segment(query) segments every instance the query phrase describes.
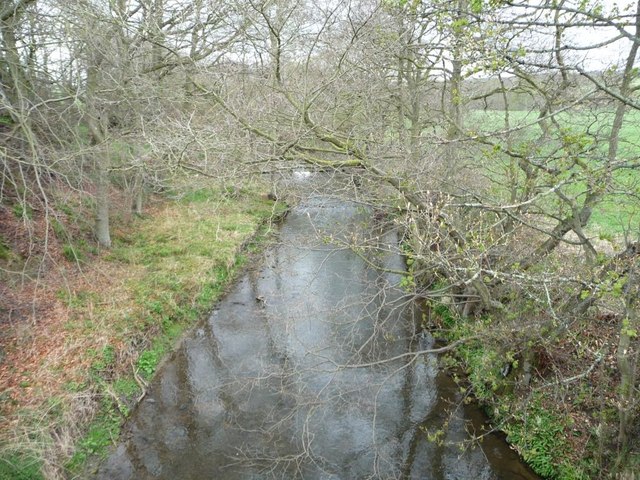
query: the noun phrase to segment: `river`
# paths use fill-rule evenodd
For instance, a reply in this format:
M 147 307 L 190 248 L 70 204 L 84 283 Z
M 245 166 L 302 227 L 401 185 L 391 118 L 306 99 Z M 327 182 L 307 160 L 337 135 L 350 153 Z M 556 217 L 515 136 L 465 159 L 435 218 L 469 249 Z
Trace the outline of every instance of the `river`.
M 389 362 L 393 357 L 433 346 L 432 337 L 416 329 L 422 311 L 399 287 L 404 260 L 394 253 L 398 235 L 391 229 L 383 233 L 372 226 L 372 210 L 324 194 L 308 197 L 288 215 L 278 234 L 278 241 L 239 280 L 208 318 L 190 334 L 156 376 L 145 397 L 125 426 L 119 445 L 99 469 L 98 480 L 182 479 L 475 479 L 536 479 L 498 434 L 487 434 L 480 443 L 472 441 L 469 432 L 483 433 L 484 419 L 477 407 L 464 403 L 457 387 L 440 370 L 435 355 L 405 356 Z M 360 245 L 357 254 L 349 245 Z

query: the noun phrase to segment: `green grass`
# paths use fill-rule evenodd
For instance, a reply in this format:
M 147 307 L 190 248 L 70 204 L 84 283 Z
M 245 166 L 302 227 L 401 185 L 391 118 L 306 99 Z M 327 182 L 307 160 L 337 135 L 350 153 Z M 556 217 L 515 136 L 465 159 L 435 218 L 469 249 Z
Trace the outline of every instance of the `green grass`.
M 98 301 L 99 297 L 98 293 L 88 290 L 80 290 L 71 292 L 66 289 L 61 289 L 56 294 L 57 298 L 61 301 L 68 307 L 74 309 L 80 309 L 87 308 L 90 303 Z
M 20 452 L 12 453 L 8 452 L 0 458 L 0 480 L 45 480 L 41 472 L 42 462 L 37 456 L 33 456 L 26 453 Z
M 510 420 L 504 424 L 503 429 L 508 436 L 506 440 L 517 446 L 519 452 L 536 473 L 545 478 L 553 478 L 563 480 L 587 480 L 591 477 L 584 472 L 582 468 L 565 460 L 566 455 L 570 448 L 564 440 L 570 427 L 570 420 L 562 417 L 543 405 L 545 395 L 536 391 L 528 401 L 526 408 L 515 409 Z M 554 403 L 556 399 L 550 399 L 550 403 Z
M 127 398 L 128 397 L 132 398 L 140 394 L 140 387 L 134 379 L 130 377 L 124 377 L 116 380 L 113 384 L 114 389 L 116 393 L 120 396 Z
M 592 227 L 603 239 L 611 239 L 608 234 L 619 234 L 627 232 L 638 232 L 640 229 L 640 209 L 638 203 L 627 196 L 615 195 L 610 195 L 604 199 L 597 209 L 595 209 L 592 215 L 591 222 Z
M 33 220 L 33 212 L 32 208 L 28 205 L 23 203 L 17 203 L 13 206 L 12 211 L 16 218 L 20 219 Z
M 10 115 L 4 114 L 0 114 L 0 125 L 9 126 L 13 125 L 15 123 L 14 122 Z
M 218 189 L 212 187 L 210 188 L 202 188 L 189 191 L 180 195 L 176 195 L 179 200 L 179 202 L 184 204 L 209 202 L 214 198 L 220 197 L 222 192 Z
M 512 149 L 538 162 L 558 169 L 562 172 L 553 176 L 541 174 L 537 180 L 541 192 L 563 179 L 570 181 L 560 190 L 567 195 L 576 199 L 579 203 L 583 201 L 588 182 L 598 182 L 606 173 L 604 169 L 608 146 L 606 138 L 610 131 L 614 113 L 606 110 L 581 111 L 560 113 L 556 118 L 560 127 L 551 126 L 551 139 L 546 139 L 541 143 L 536 141 L 543 132 L 536 123 L 535 112 L 510 111 L 510 128 L 520 126 L 524 128 L 511 133 Z M 640 230 L 640 171 L 631 169 L 614 171 L 610 189 L 594 210 L 590 222 L 590 228 L 599 233 L 616 235 L 629 230 Z M 511 159 L 498 148 L 484 147 L 484 161 L 479 171 L 491 181 L 493 187 L 490 193 L 500 201 L 508 201 L 507 185 L 510 171 Z M 634 160 L 640 157 L 640 112 L 632 111 L 627 113 L 620 137 L 620 143 L 617 160 Z M 468 125 L 474 125 L 475 131 L 469 131 L 472 135 L 485 132 L 489 135 L 488 139 L 498 143 L 503 149 L 506 143 L 491 134 L 504 130 L 504 111 L 474 111 L 469 114 Z M 561 205 L 557 197 L 552 195 L 537 203 L 542 210 L 557 211 L 559 207 L 567 210 L 568 205 Z M 521 193 L 525 179 L 523 172 L 516 167 L 515 171 Z M 572 163 L 574 157 L 584 161 L 583 168 Z M 635 197 L 628 195 L 630 191 Z
M 86 434 L 76 445 L 75 452 L 66 465 L 68 472 L 77 472 L 81 470 L 85 462 L 91 457 L 95 456 L 102 458 L 106 455 L 108 448 L 112 445 L 119 435 L 122 419 L 120 412 L 118 412 L 107 397 L 101 403 L 100 409 L 89 428 Z

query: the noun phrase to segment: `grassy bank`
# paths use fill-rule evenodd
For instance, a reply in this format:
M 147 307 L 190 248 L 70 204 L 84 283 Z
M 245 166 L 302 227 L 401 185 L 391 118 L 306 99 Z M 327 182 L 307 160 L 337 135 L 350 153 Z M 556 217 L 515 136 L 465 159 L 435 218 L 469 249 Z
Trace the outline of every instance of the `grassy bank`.
M 543 478 L 559 480 L 587 480 L 595 478 L 610 478 L 606 471 L 611 467 L 612 453 L 609 449 L 610 434 L 617 428 L 616 392 L 618 388 L 614 352 L 615 327 L 605 319 L 589 318 L 589 325 L 580 325 L 565 338 L 550 339 L 544 342 L 528 340 L 519 318 L 462 318 L 448 305 L 435 302 L 430 305 L 434 320 L 443 341 L 449 342 L 474 337 L 478 338 L 462 343 L 454 352 L 443 358 L 444 365 L 450 368 L 462 391 L 484 408 L 494 428 L 505 433 L 508 441 L 530 467 Z M 527 360 L 532 362 L 532 378 L 526 382 L 524 365 Z M 597 347 L 603 353 L 601 361 L 596 364 L 590 356 Z
M 50 297 L 49 309 L 28 325 L 12 325 L 12 334 L 5 338 L 5 356 L 0 369 L 2 415 L 1 424 L 0 479 L 30 479 L 77 478 L 86 475 L 88 470 L 116 439 L 121 425 L 143 393 L 158 364 L 174 346 L 183 333 L 210 310 L 252 250 L 265 240 L 273 221 L 284 209 L 253 189 L 229 193 L 218 189 L 198 190 L 178 200 L 157 205 L 149 217 L 116 226 L 112 250 L 89 256 L 79 265 L 67 264 L 59 275 L 50 274 L 38 287 L 40 298 Z

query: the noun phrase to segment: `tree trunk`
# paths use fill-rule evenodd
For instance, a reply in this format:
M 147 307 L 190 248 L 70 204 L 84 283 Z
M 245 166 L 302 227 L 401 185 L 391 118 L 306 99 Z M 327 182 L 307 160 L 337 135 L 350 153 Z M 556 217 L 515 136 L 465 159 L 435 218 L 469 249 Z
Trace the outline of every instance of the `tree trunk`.
M 132 206 L 134 214 L 138 216 L 143 216 L 144 190 L 144 181 L 142 172 L 138 172 L 136 176 L 134 186 L 133 185 L 134 193 L 134 197 Z
M 617 353 L 617 360 L 620 378 L 619 420 L 618 443 L 619 452 L 616 463 L 620 464 L 624 462 L 628 448 L 629 436 L 629 427 L 632 423 L 634 410 L 637 403 L 636 390 L 638 352 L 638 343 L 637 339 L 640 332 L 640 316 L 638 312 L 640 289 L 637 265 L 632 265 L 625 286 L 625 317 L 622 322 Z M 638 259 L 632 258 L 631 262 L 635 263 Z
M 22 9 L 4 14 L 0 24 L 0 30 L 2 38 L 2 44 L 4 65 L 2 65 L 3 81 L 8 83 L 3 90 L 9 101 L 16 110 L 21 113 L 29 107 L 29 101 L 33 96 L 33 86 L 22 63 L 19 52 L 16 31 L 20 32 L 20 16 Z M 23 6 L 34 2 L 22 2 Z M 14 117 L 15 122 L 20 120 Z
M 96 53 L 96 58 L 93 64 L 87 69 L 87 106 L 86 119 L 90 134 L 91 142 L 96 148 L 97 157 L 95 162 L 96 168 L 96 208 L 95 233 L 98 243 L 105 248 L 110 248 L 111 244 L 109 220 L 109 204 L 108 193 L 109 181 L 108 177 L 109 167 L 109 153 L 105 149 L 106 133 L 105 115 L 101 116 L 96 105 L 97 97 L 98 70 L 102 60 L 100 55 Z
M 446 177 L 450 178 L 457 172 L 458 166 L 458 147 L 456 140 L 460 138 L 463 126 L 463 117 L 461 108 L 462 102 L 462 87 L 463 79 L 462 75 L 463 37 L 463 30 L 458 26 L 454 26 L 452 31 L 451 72 L 449 79 L 447 118 L 448 122 L 448 126 L 446 136 L 448 143 L 446 147 Z M 467 0 L 459 0 L 456 2 L 457 10 L 454 16 L 454 24 L 459 23 L 467 17 Z
M 109 184 L 108 177 L 108 169 L 106 163 L 107 154 L 102 159 L 97 160 L 97 175 L 96 184 L 97 188 L 96 199 L 96 213 L 95 234 L 98 241 L 101 246 L 106 248 L 110 248 L 111 244 L 109 220 L 109 209 L 108 188 Z

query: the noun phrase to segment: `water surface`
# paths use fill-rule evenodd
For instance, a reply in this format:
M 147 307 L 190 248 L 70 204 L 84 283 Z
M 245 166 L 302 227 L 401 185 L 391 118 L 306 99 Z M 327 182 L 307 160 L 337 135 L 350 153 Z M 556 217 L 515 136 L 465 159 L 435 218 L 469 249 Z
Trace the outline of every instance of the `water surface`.
M 470 440 L 468 429 L 481 429 L 484 419 L 475 407 L 463 406 L 454 384 L 438 370 L 437 358 L 430 355 L 406 356 L 394 361 L 384 361 L 398 355 L 432 347 L 432 338 L 416 330 L 421 312 L 399 286 L 404 261 L 392 251 L 398 240 L 393 229 L 383 232 L 371 226 L 371 210 L 323 195 L 310 198 L 290 213 L 279 234 L 279 242 L 264 254 L 262 261 L 245 274 L 207 320 L 191 334 L 161 370 L 123 432 L 121 443 L 101 468 L 98 479 L 436 479 L 537 479 L 498 436 L 485 436 L 481 448 Z M 441 431 L 438 442 L 429 442 L 427 434 Z

